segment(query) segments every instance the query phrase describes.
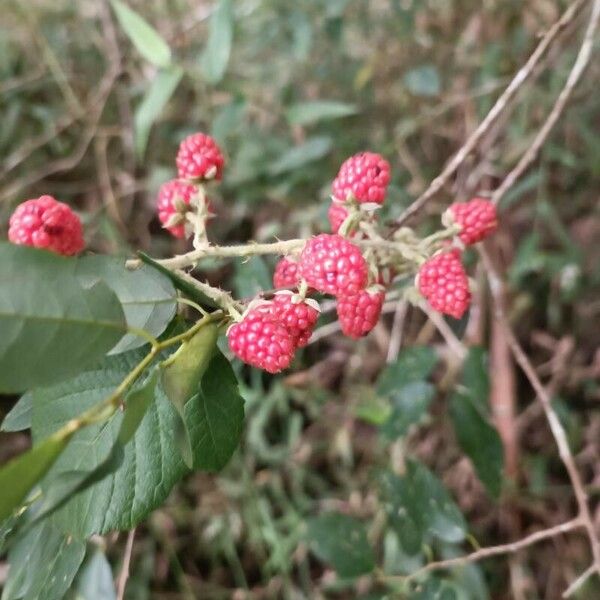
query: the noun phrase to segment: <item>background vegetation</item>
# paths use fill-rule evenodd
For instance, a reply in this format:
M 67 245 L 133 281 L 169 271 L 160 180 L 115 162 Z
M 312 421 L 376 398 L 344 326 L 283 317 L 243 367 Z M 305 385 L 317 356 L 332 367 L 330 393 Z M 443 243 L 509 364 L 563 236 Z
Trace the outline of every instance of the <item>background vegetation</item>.
M 127 18 L 103 1 L 2 1 L 0 27 L 0 223 L 4 227 L 15 204 L 47 192 L 77 208 L 85 221 L 89 249 L 127 256 L 139 248 L 159 257 L 186 249 L 161 230 L 153 211 L 158 185 L 174 175 L 174 154 L 181 138 L 200 129 L 214 134 L 229 155 L 225 178 L 214 198 L 217 218 L 211 221 L 210 238 L 221 243 L 289 237 L 325 229 L 328 187 L 344 157 L 366 148 L 383 153 L 393 165 L 393 180 L 386 210 L 392 219 L 423 191 L 478 123 L 535 46 L 538 35 L 558 19 L 567 2 L 494 0 L 309 0 L 291 3 L 274 0 L 127 2 L 158 31 L 169 47 L 135 48 L 127 34 Z M 423 312 L 395 301 L 374 333 L 357 344 L 341 337 L 325 318 L 315 340 L 285 377 L 272 378 L 238 366 L 247 417 L 242 447 L 220 475 L 191 474 L 135 534 L 132 551 L 126 550 L 127 534 L 91 540 L 86 560 L 73 588 L 113 578 L 96 552 L 105 552 L 116 578 L 129 551 L 132 563 L 125 598 L 396 598 L 378 575 L 355 578 L 374 560 L 389 574 L 404 575 L 430 560 L 512 540 L 569 519 L 576 513 L 572 490 L 535 395 L 514 365 L 502 330 L 492 324 L 485 272 L 472 254 L 477 292 L 470 315 L 443 336 Z M 505 277 L 510 321 L 551 394 L 593 501 L 600 488 L 597 402 L 600 398 L 599 264 L 600 108 L 597 92 L 600 63 L 595 59 L 535 165 L 502 200 L 502 228 L 489 249 Z M 568 26 L 512 109 L 507 110 L 443 191 L 427 207 L 420 228 L 427 232 L 447 203 L 494 189 L 532 141 L 572 66 L 587 11 Z M 572 532 L 513 555 L 432 575 L 410 593 L 413 598 L 554 598 L 590 564 L 589 548 L 583 535 Z M 246 263 L 203 265 L 202 276 L 245 297 L 270 286 L 271 263 L 256 258 Z M 0 433 L 0 462 L 29 446 L 28 434 Z M 396 514 L 407 510 L 416 531 L 417 554 Z M 577 591 L 579 598 L 598 598 L 600 585 L 592 579 Z M 16 398 L 2 398 L 0 417 L 9 411 Z M 437 525 L 433 528 L 420 523 L 426 512 Z M 501 494 L 493 473 L 504 470 Z M 7 568 L 0 562 L 0 584 L 8 579 Z M 438 503 L 423 503 L 422 488 Z M 461 352 L 469 352 L 461 373 Z

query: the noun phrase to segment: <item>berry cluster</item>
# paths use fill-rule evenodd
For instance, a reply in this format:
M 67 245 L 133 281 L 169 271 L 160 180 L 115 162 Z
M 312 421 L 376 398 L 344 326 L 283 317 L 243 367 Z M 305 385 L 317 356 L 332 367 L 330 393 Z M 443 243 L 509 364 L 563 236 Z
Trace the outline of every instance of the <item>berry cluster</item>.
M 280 259 L 273 274 L 274 293 L 262 295 L 250 302 L 241 316 L 233 304 L 224 307 L 234 321 L 227 333 L 230 350 L 246 363 L 275 374 L 289 366 L 296 350 L 308 344 L 319 315 L 319 304 L 311 296 L 318 293 L 334 296 L 341 331 L 348 336 L 357 339 L 369 333 L 379 320 L 388 287 L 396 274 L 416 273 L 415 287 L 433 309 L 458 319 L 464 315 L 470 303 L 469 281 L 462 263 L 462 252 L 465 247 L 483 240 L 497 228 L 497 217 L 494 203 L 482 198 L 452 204 L 442 217 L 444 230 L 421 241 L 411 230 L 397 231 L 391 237 L 378 227 L 375 211 L 384 203 L 390 179 L 390 165 L 381 155 L 371 152 L 363 152 L 346 159 L 332 183 L 332 199 L 328 212 L 332 233 L 321 233 L 292 248 L 292 253 Z M 214 139 L 202 132 L 186 137 L 180 145 L 176 160 L 178 178 L 164 183 L 159 190 L 157 205 L 158 218 L 166 229 L 177 238 L 194 236 L 194 245 L 208 246 L 205 225 L 211 214 L 205 187 L 209 181 L 222 179 L 224 164 L 223 154 Z M 74 255 L 84 248 L 81 222 L 69 207 L 48 195 L 21 203 L 10 219 L 8 237 L 14 243 L 44 248 L 63 255 Z
M 251 304 L 241 320 L 230 327 L 227 334 L 230 348 L 235 355 L 248 364 L 261 368 L 271 373 L 276 373 L 288 367 L 292 360 L 296 349 L 307 344 L 319 314 L 319 305 L 313 300 L 304 298 L 291 292 L 280 292 L 270 301 L 257 301 Z
M 222 152 L 213 138 L 203 133 L 196 133 L 185 138 L 180 144 L 176 159 L 178 177 L 163 184 L 159 190 L 157 204 L 158 217 L 164 228 L 177 238 L 188 238 L 194 233 L 194 222 L 197 217 L 203 222 L 211 216 L 210 203 L 206 196 L 203 184 L 212 180 L 221 180 L 225 161 Z
M 356 235 L 356 225 L 361 220 L 376 220 L 372 212 L 383 204 L 390 179 L 390 165 L 381 155 L 370 152 L 362 152 L 349 158 L 342 164 L 332 185 L 332 202 L 328 210 L 328 217 L 332 232 L 337 233 L 343 228 L 342 233 L 352 236 Z
M 8 238 L 12 243 L 44 249 L 66 256 L 74 255 L 82 251 L 85 245 L 84 241 L 81 221 L 69 206 L 48 195 L 44 195 L 36 199 L 28 200 L 19 205 L 10 218 L 9 225 Z

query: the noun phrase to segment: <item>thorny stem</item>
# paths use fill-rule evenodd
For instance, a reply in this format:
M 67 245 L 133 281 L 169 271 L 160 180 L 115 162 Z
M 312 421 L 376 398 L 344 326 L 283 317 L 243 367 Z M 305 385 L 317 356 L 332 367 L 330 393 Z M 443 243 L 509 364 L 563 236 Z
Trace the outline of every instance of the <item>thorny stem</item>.
M 228 258 L 237 257 L 245 257 L 257 255 L 280 254 L 286 254 L 296 249 L 300 248 L 305 244 L 306 240 L 302 239 L 291 239 L 293 240 L 282 241 L 271 243 L 259 243 L 251 242 L 247 244 L 227 246 L 217 246 L 215 245 L 197 249 L 182 255 L 176 256 L 172 258 L 157 261 L 162 265 L 172 270 L 179 269 L 195 265 L 202 259 L 208 257 Z M 135 268 L 141 265 L 140 259 L 134 259 L 127 262 L 127 268 Z
M 243 310 L 241 304 L 235 301 L 231 295 L 231 294 L 224 290 L 214 287 L 207 283 L 198 280 L 192 277 L 182 270 L 176 270 L 175 272 L 178 276 L 187 281 L 203 294 L 215 302 L 220 307 L 227 312 L 231 312 L 234 316 L 241 310 Z
M 172 270 L 178 270 L 186 267 L 195 266 L 201 259 L 209 257 L 223 258 L 238 257 L 246 257 L 258 255 L 282 255 L 303 247 L 307 240 L 303 239 L 293 239 L 269 243 L 258 243 L 252 242 L 248 244 L 225 246 L 211 245 L 191 251 L 185 254 L 157 261 L 161 265 Z M 426 258 L 420 250 L 431 246 L 435 242 L 453 237 L 456 233 L 456 229 L 449 228 L 422 240 L 419 251 L 411 245 L 398 240 L 373 239 L 359 240 L 352 240 L 354 244 L 364 249 L 370 248 L 385 251 L 407 261 L 419 264 Z M 127 262 L 127 268 L 135 268 L 141 266 L 141 260 L 133 259 Z

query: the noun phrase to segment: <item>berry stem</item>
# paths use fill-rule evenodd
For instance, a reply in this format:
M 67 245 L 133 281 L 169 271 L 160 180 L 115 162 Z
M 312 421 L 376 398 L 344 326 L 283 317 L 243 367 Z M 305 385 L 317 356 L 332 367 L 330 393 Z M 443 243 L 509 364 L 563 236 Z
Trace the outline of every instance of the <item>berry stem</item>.
M 451 239 L 460 233 L 461 229 L 460 225 L 454 225 L 438 231 L 425 238 L 421 241 L 420 245 L 425 248 L 431 248 L 435 244 L 440 241 Z

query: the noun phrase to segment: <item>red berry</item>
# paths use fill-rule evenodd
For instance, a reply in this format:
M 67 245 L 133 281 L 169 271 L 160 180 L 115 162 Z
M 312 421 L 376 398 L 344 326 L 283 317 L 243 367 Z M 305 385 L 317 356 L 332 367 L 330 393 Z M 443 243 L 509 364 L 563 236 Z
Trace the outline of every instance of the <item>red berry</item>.
M 242 321 L 233 325 L 227 333 L 230 349 L 235 355 L 248 364 L 265 370 L 271 373 L 276 373 L 288 367 L 292 360 L 295 349 L 295 344 L 289 331 L 278 319 L 271 314 L 254 308 L 246 314 Z
M 372 203 L 383 204 L 390 179 L 390 165 L 381 155 L 370 152 L 362 152 L 347 159 L 342 165 L 333 183 L 333 196 L 340 201 L 344 201 L 354 197 L 359 203 Z
M 468 307 L 471 299 L 468 278 L 460 259 L 460 253 L 457 249 L 437 255 L 429 259 L 421 266 L 417 278 L 417 287 L 421 294 L 426 298 L 433 309 L 452 316 L 457 319 L 461 318 Z
M 380 316 L 385 296 L 385 291 L 378 288 L 374 290 L 363 289 L 357 294 L 338 297 L 337 304 L 337 313 L 343 333 L 350 337 L 357 339 L 369 333 L 375 326 Z
M 19 205 L 10 218 L 8 237 L 12 243 L 46 249 L 62 255 L 73 255 L 79 253 L 84 247 L 84 242 L 81 221 L 68 205 L 58 201 L 49 195 L 44 195 L 38 198 L 26 201 Z
M 273 284 L 275 288 L 296 287 L 299 283 L 300 278 L 299 273 L 299 264 L 295 261 L 285 256 L 284 258 L 280 259 L 275 268 L 273 276 Z
M 196 133 L 185 138 L 180 144 L 176 159 L 178 171 L 178 176 L 185 179 L 198 180 L 221 179 L 224 162 L 224 158 L 220 149 L 213 138 L 203 133 Z
M 480 198 L 476 198 L 464 203 L 455 203 L 449 207 L 447 213 L 451 222 L 461 226 L 461 230 L 459 236 L 462 242 L 466 245 L 470 245 L 479 242 L 495 231 L 497 227 L 497 213 L 494 203 L 486 199 Z
M 298 296 L 291 293 L 276 293 L 271 303 L 264 305 L 289 331 L 297 347 L 305 346 L 311 335 L 319 315 L 319 310 L 312 305 L 314 300 L 304 301 Z
M 328 217 L 331 228 L 332 233 L 337 234 L 341 226 L 349 214 L 347 208 L 341 204 L 337 202 L 332 202 L 328 210 Z
M 157 205 L 158 215 L 159 219 L 165 228 L 173 235 L 178 238 L 185 238 L 185 214 L 192 198 L 196 193 L 196 187 L 193 185 L 184 181 L 175 179 L 164 183 L 159 189 Z
M 334 295 L 355 294 L 366 286 L 368 276 L 368 266 L 358 247 L 339 235 L 321 234 L 307 241 L 300 257 L 300 274 L 310 286 L 321 292 Z

